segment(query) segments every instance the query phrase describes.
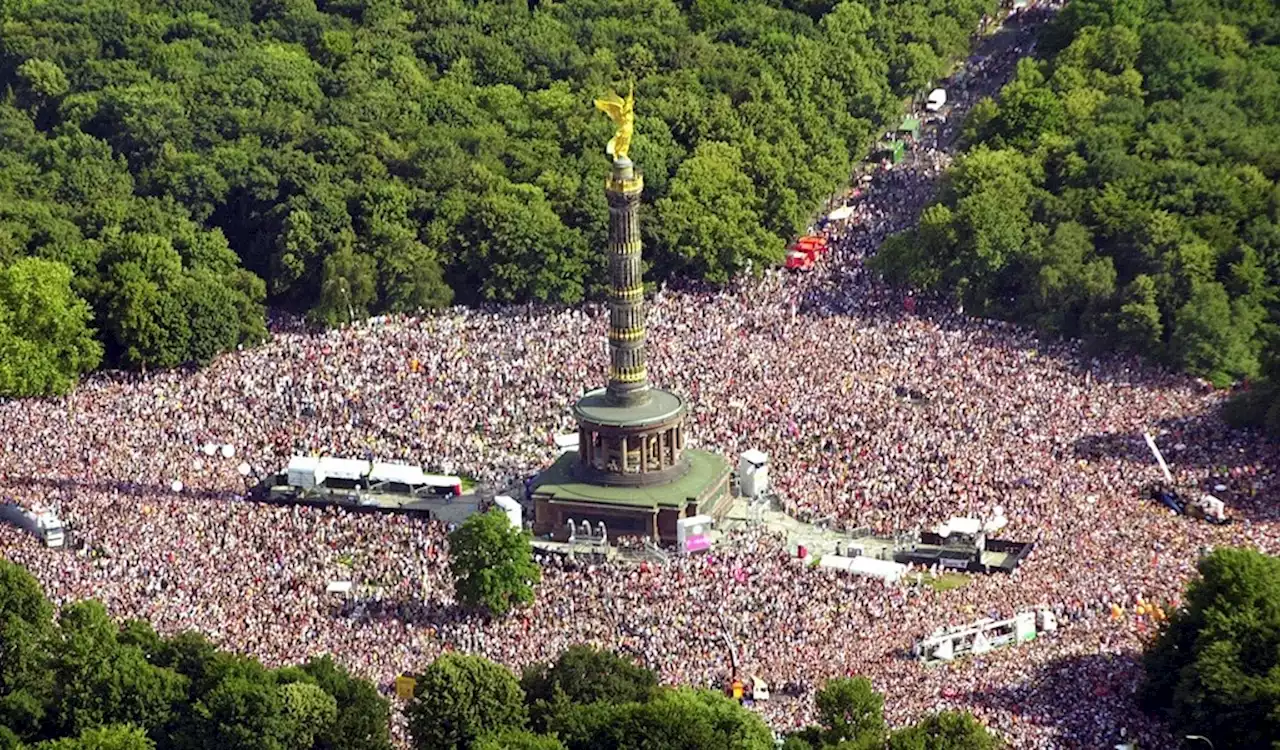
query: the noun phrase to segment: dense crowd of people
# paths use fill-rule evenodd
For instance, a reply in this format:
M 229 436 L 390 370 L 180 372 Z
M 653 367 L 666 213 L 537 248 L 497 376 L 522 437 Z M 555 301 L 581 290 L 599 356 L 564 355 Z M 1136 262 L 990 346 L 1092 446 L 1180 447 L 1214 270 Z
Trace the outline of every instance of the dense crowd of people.
M 891 533 L 1003 507 L 1011 523 L 1001 536 L 1037 542 L 1031 557 L 1011 576 L 976 577 L 957 591 L 893 585 L 805 568 L 782 539 L 763 529 L 738 530 L 709 555 L 644 565 L 547 563 L 535 603 L 505 619 L 483 620 L 454 605 L 444 527 L 424 519 L 249 503 L 241 463 L 257 475 L 275 472 L 298 452 L 405 461 L 498 484 L 520 479 L 551 463 L 556 451 L 548 436 L 573 427 L 568 405 L 605 377 L 605 319 L 599 308 L 451 310 L 437 315 L 383 319 L 317 334 L 279 324 L 271 344 L 218 359 L 203 371 L 96 375 L 66 398 L 0 404 L 0 495 L 12 502 L 53 504 L 82 546 L 51 551 L 15 528 L 0 525 L 0 554 L 30 568 L 56 603 L 96 597 L 120 618 L 144 617 L 165 633 L 192 627 L 274 666 L 329 652 L 388 691 L 394 678 L 451 649 L 475 651 L 518 669 L 581 641 L 630 653 L 672 682 L 719 685 L 735 670 L 767 680 L 775 695 L 756 706 L 782 731 L 812 720 L 811 691 L 832 675 L 866 674 L 886 696 L 888 718 L 899 723 L 942 706 L 970 710 L 1020 748 L 1098 748 L 1128 736 L 1145 746 L 1172 746 L 1159 725 L 1137 710 L 1138 654 L 1155 623 L 1132 612 L 1139 601 L 1174 605 L 1204 546 L 1233 544 L 1276 552 L 1277 446 L 1229 429 L 1214 414 L 1223 396 L 1206 385 L 1117 356 L 1088 358 L 1069 342 L 1045 342 L 1014 326 L 963 317 L 942 300 L 907 297 L 866 275 L 861 262 L 887 236 L 918 216 L 946 159 L 946 134 L 926 134 L 905 166 L 875 170 L 848 198 L 855 217 L 823 228 L 835 249 L 811 274 L 769 273 L 726 290 L 663 289 L 649 306 L 651 378 L 690 398 L 693 444 L 731 456 L 752 447 L 770 454 L 776 488 L 790 514 Z M 1053 608 L 1063 625 L 1053 637 L 929 670 L 907 656 L 912 643 L 936 629 L 1035 606 Z M 1144 430 L 1154 433 L 1181 485 L 1216 489 L 1238 522 L 1222 528 L 1175 516 L 1143 498 L 1142 487 L 1160 476 L 1142 440 Z M 998 84 L 1028 36 L 987 60 L 978 85 Z M 350 596 L 326 592 L 334 579 L 356 582 Z M 207 444 L 232 446 L 230 457 L 201 450 Z

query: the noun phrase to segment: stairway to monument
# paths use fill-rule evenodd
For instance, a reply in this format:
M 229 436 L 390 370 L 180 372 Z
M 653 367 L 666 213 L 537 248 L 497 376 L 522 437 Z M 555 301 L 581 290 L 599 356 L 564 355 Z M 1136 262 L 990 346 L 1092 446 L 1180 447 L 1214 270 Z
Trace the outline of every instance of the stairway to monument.
M 735 497 L 732 508 L 717 529 L 722 534 L 734 529 L 757 526 L 762 526 L 771 532 L 784 534 L 788 551 L 795 552 L 803 545 L 811 555 L 826 555 L 835 553 L 837 543 L 847 547 L 851 543 L 863 546 L 867 555 L 881 557 L 880 551 L 892 549 L 892 542 L 870 534 L 869 530 L 849 531 L 832 528 L 824 524 L 815 524 L 801 521 L 781 510 L 774 501 L 762 508 L 758 506 L 753 508 L 748 498 Z

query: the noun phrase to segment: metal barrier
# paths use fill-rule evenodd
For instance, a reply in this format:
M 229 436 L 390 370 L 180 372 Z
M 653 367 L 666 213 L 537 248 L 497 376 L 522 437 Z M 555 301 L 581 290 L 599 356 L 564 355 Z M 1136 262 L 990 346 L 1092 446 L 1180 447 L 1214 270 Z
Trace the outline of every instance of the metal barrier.
M 661 548 L 650 539 L 646 538 L 643 543 L 646 551 L 665 563 L 669 560 L 669 554 Z

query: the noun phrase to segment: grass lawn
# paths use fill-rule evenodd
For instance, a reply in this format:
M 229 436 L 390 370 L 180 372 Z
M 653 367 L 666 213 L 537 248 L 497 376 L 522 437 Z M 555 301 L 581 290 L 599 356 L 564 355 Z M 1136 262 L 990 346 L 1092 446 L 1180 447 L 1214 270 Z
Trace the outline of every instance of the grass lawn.
M 943 592 L 964 587 L 969 581 L 969 576 L 958 573 L 948 572 L 938 576 L 929 576 L 924 579 L 924 584 L 929 586 L 936 591 Z
M 459 475 L 461 482 L 462 492 L 466 494 L 471 492 L 476 488 L 477 482 L 474 478 L 466 475 Z

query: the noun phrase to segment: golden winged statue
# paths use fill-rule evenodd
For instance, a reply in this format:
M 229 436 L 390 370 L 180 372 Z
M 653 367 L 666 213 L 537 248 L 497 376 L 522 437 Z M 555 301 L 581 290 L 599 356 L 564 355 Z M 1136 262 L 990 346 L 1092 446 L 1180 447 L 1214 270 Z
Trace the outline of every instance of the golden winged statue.
M 595 107 L 603 112 L 613 121 L 617 128 L 613 137 L 606 146 L 606 152 L 615 160 L 627 158 L 631 138 L 633 133 L 634 121 L 634 93 L 632 85 L 626 98 L 622 98 L 615 92 L 611 90 L 608 95 L 594 101 Z

